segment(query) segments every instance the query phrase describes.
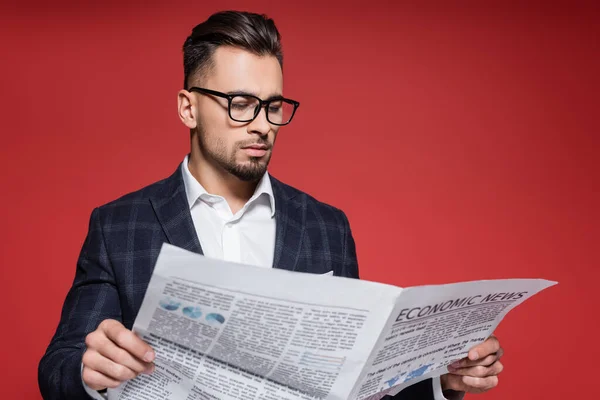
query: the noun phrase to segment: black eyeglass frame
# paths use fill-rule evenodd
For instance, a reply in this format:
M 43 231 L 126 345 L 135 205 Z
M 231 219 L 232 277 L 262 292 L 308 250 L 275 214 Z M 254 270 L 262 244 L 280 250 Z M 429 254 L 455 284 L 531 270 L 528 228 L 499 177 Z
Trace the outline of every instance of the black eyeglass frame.
M 261 109 L 265 106 L 265 110 L 267 121 L 273 125 L 282 126 L 288 125 L 292 120 L 300 104 L 298 101 L 281 97 L 277 97 L 266 100 L 263 100 L 253 95 L 244 93 L 229 94 L 209 89 L 197 87 L 191 87 L 187 90 L 190 92 L 197 92 L 211 95 L 227 99 L 228 101 L 228 114 L 231 119 L 237 122 L 244 123 L 252 122 L 259 114 Z M 255 99 L 259 102 L 255 109 L 253 118 L 248 120 L 239 120 L 233 117 L 231 111 L 232 99 L 239 96 L 250 97 Z M 293 110 L 287 122 L 283 123 L 274 123 L 269 118 L 269 104 L 276 101 L 282 101 L 294 106 Z

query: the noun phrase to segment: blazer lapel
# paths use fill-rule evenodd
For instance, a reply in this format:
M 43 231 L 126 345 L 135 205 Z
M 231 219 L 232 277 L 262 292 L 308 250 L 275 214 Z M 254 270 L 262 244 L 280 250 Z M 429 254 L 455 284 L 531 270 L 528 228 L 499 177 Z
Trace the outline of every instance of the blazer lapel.
M 295 271 L 302 271 L 303 269 L 298 263 L 305 233 L 306 202 L 295 197 L 297 192 L 270 176 L 275 200 L 276 236 L 275 243 L 273 268 Z M 193 222 L 185 193 L 185 187 L 179 166 L 175 173 L 163 182 L 164 188 L 159 195 L 150 199 L 160 224 L 170 244 L 201 254 L 203 253 Z
M 288 186 L 284 184 L 270 176 L 275 200 L 276 235 L 273 268 L 284 269 L 294 271 L 300 270 L 298 263 L 305 231 L 306 206 L 306 202 L 295 198 L 296 192 L 291 190 Z
M 196 233 L 185 192 L 185 188 L 181 171 L 181 166 L 179 166 L 174 174 L 163 181 L 164 188 L 157 196 L 150 199 L 156 215 L 169 243 L 179 247 L 196 253 L 203 254 L 201 246 Z

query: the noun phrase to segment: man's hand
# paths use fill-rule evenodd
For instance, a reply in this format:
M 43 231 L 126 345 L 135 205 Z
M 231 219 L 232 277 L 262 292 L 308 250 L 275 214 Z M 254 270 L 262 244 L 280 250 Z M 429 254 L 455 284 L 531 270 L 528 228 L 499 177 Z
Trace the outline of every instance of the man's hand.
M 461 391 L 471 393 L 481 393 L 489 390 L 498 385 L 498 375 L 503 370 L 503 366 L 499 360 L 503 354 L 503 350 L 500 346 L 498 339 L 492 335 L 484 342 L 472 348 L 469 352 L 467 357 L 453 363 L 448 366 L 449 373 L 441 376 L 441 384 L 443 390 L 450 390 Z
M 134 378 L 141 373 L 151 373 L 154 369 L 153 361 L 155 357 L 155 353 L 150 346 L 116 320 L 103 320 L 95 331 L 88 334 L 85 341 L 87 349 L 83 355 L 83 364 L 82 379 L 87 386 L 94 390 L 99 390 L 116 387 L 122 382 Z

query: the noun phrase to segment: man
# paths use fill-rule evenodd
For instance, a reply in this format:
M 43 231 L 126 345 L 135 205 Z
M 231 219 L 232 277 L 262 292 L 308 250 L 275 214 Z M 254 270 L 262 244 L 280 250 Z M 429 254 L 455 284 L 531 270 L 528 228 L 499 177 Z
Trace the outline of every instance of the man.
M 279 34 L 272 20 L 257 14 L 222 11 L 195 28 L 184 44 L 184 89 L 178 93 L 179 118 L 191 131 L 191 152 L 170 177 L 96 209 L 92 212 L 88 234 L 79 257 L 75 279 L 65 301 L 59 326 L 39 366 L 39 383 L 44 399 L 67 399 L 102 398 L 99 393 L 141 373 L 152 373 L 155 354 L 151 347 L 130 331 L 140 306 L 162 243 L 166 242 L 212 257 L 239 262 L 311 273 L 322 273 L 333 270 L 336 276 L 358 278 L 357 258 L 349 223 L 344 213 L 276 180 L 266 172 L 278 131 L 292 120 L 299 103 L 283 97 L 282 56 Z M 469 352 L 469 357 L 458 362 L 449 374 L 413 385 L 397 395 L 396 399 L 443 399 L 444 395 L 461 397 L 461 392 L 481 392 L 495 386 L 502 366 L 498 360 L 502 352 L 494 337 Z

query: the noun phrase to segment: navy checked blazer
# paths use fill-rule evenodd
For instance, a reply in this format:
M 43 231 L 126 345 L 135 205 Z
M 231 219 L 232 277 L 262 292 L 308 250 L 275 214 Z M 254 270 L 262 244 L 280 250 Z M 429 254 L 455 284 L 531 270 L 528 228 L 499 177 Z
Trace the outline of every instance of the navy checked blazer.
M 168 178 L 146 187 L 93 210 L 90 220 L 89 229 L 78 260 L 74 282 L 67 295 L 56 332 L 38 367 L 38 381 L 43 398 L 49 400 L 68 400 L 89 399 L 82 384 L 81 373 L 82 356 L 86 348 L 84 338 L 106 319 L 120 320 L 126 328 L 131 329 L 140 307 L 162 244 L 166 242 L 202 255 L 202 250 L 193 224 L 185 192 L 181 168 L 177 168 L 176 172 Z M 276 207 L 276 240 L 273 266 L 277 268 L 317 274 L 333 271 L 335 276 L 359 278 L 355 246 L 347 218 L 342 211 L 324 203 L 271 177 Z M 405 389 L 394 399 L 433 399 L 432 382 L 428 380 Z

